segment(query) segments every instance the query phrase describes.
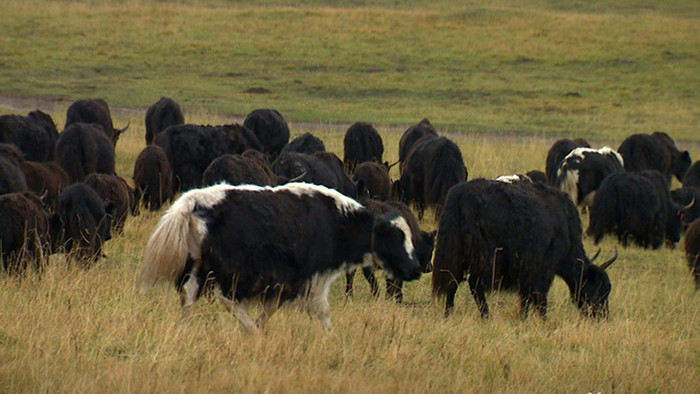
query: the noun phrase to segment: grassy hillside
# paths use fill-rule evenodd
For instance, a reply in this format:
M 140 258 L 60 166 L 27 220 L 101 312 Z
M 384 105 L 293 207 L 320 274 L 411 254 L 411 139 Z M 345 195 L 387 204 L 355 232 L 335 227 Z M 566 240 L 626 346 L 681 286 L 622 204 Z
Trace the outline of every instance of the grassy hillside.
M 367 121 L 388 124 L 409 124 L 427 116 L 439 126 L 453 130 L 487 132 L 507 131 L 537 135 L 566 135 L 620 139 L 625 135 L 662 129 L 681 139 L 696 139 L 700 99 L 697 95 L 700 39 L 699 8 L 694 1 L 621 1 L 609 6 L 607 2 L 543 1 L 445 2 L 391 1 L 369 2 L 290 1 L 248 2 L 215 1 L 108 1 L 4 1 L 0 24 L 0 84 L 4 95 L 42 95 L 70 99 L 99 96 L 116 106 L 148 106 L 165 94 L 187 107 L 243 115 L 256 108 L 273 106 L 294 121 Z

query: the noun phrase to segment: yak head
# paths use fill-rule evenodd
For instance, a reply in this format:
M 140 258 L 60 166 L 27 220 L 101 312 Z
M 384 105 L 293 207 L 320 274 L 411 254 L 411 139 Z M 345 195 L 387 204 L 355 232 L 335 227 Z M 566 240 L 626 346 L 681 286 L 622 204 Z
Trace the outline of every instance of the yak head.
M 608 300 L 611 289 L 611 282 L 605 270 L 618 258 L 618 252 L 616 247 L 615 254 L 611 259 L 600 265 L 596 265 L 591 263 L 582 265 L 583 269 L 580 278 L 580 284 L 578 287 L 578 294 L 574 294 L 574 301 L 583 314 L 589 317 L 600 318 L 607 318 L 609 313 L 609 304 Z
M 414 280 L 419 278 L 422 270 L 421 265 L 417 257 L 413 242 L 411 230 L 407 222 L 401 215 L 396 212 L 391 212 L 375 217 L 372 232 L 372 246 L 373 252 L 384 269 L 390 277 L 406 281 Z

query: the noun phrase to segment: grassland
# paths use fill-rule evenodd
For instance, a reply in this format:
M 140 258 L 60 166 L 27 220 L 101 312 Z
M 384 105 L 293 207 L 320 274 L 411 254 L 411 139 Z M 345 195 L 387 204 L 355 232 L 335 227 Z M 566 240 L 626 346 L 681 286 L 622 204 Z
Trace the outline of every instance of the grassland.
M 166 94 L 180 102 L 190 123 L 225 124 L 258 107 L 276 107 L 290 120 L 294 136 L 312 128 L 331 150 L 342 156 L 342 137 L 335 122 L 369 121 L 375 123 L 385 142 L 387 160 L 395 160 L 402 127 L 426 116 L 459 144 L 472 179 L 541 169 L 553 136 L 588 136 L 597 148 L 607 143 L 615 148 L 626 134 L 665 129 L 696 159 L 700 157 L 698 84 L 699 13 L 694 1 L 621 1 L 612 6 L 599 2 L 500 1 L 463 3 L 402 1 L 356 2 L 269 2 L 183 1 L 172 3 L 151 1 L 19 2 L 5 1 L 0 18 L 0 94 L 31 97 L 62 126 L 69 101 L 89 96 L 103 96 L 116 108 L 115 124 L 132 124 L 117 146 L 117 173 L 129 179 L 136 156 L 143 147 L 145 107 Z M 443 318 L 443 304 L 430 298 L 428 275 L 406 286 L 404 306 L 371 297 L 363 278 L 356 278 L 356 297 L 346 301 L 340 279 L 330 292 L 334 333 L 325 334 L 317 321 L 294 309 L 284 309 L 273 317 L 264 336 L 248 336 L 218 302 L 204 299 L 195 304 L 191 321 L 181 326 L 178 294 L 165 285 L 141 296 L 134 287 L 143 248 L 160 214 L 144 213 L 127 221 L 125 234 L 106 243 L 107 259 L 89 271 L 74 267 L 57 254 L 44 274 L 0 278 L 0 392 L 641 392 L 688 393 L 700 391 L 700 294 L 694 290 L 680 245 L 674 250 L 620 249 L 620 259 L 608 270 L 613 284 L 610 320 L 600 322 L 582 319 L 569 300 L 568 288 L 557 278 L 550 294 L 549 319 L 518 319 L 515 295 L 498 293 L 488 296 L 493 317 L 481 322 L 467 288 L 460 288 L 453 317 Z M 602 260 L 611 254 L 615 244 L 610 239 L 602 243 Z M 436 228 L 430 213 L 420 224 L 427 230 Z M 268 94 L 244 93 L 253 86 L 268 89 Z M 587 239 L 584 245 L 591 254 L 597 248 Z

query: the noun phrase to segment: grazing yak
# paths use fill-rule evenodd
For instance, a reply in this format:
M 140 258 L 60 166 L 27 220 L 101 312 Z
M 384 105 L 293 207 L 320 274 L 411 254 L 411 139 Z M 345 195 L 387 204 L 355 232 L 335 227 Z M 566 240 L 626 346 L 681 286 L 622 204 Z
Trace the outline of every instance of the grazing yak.
M 322 186 L 302 183 L 292 183 L 275 187 L 217 185 L 184 193 L 165 213 L 147 243 L 139 281 L 143 293 L 161 279 L 173 280 L 180 291 L 184 317 L 201 293 L 204 281 L 212 275 L 222 293 L 220 297 L 247 330 L 258 333 L 281 304 L 298 299 L 311 315 L 317 317 L 326 331 L 332 329 L 328 299 L 331 283 L 344 272 L 377 263 L 392 277 L 403 280 L 416 280 L 421 272 L 412 241 L 410 229 L 404 218 L 394 212 L 384 215 L 378 215 L 336 191 Z M 256 321 L 249 316 L 245 304 L 250 301 L 262 302 L 263 311 Z
M 22 192 L 28 189 L 23 169 L 24 160 L 21 152 L 14 145 L 10 144 L 0 143 L 0 195 L 9 193 Z
M 112 205 L 112 227 L 117 234 L 123 235 L 125 221 L 134 204 L 134 191 L 122 177 L 116 175 L 100 174 L 95 173 L 88 175 L 82 182 L 92 188 L 102 200 Z
M 47 215 L 43 209 L 41 200 L 31 192 L 0 194 L 0 242 L 3 267 L 6 272 L 18 273 L 26 269 L 28 263 L 39 269 L 47 262 L 50 251 L 49 221 Z
M 98 98 L 96 99 L 85 99 L 76 101 L 71 104 L 67 110 L 66 121 L 64 129 L 75 123 L 94 123 L 100 125 L 104 134 L 108 137 L 114 148 L 120 136 L 129 126 L 129 123 L 123 129 L 115 129 L 113 125 L 112 119 L 109 107 L 107 103 L 104 99 Z
M 56 144 L 55 158 L 57 163 L 64 169 L 69 176 L 72 183 L 81 182 L 87 175 L 94 173 L 115 174 L 115 153 L 114 146 L 104 133 L 101 126 L 95 123 L 73 123 L 61 132 Z
M 685 252 L 687 261 L 695 282 L 695 286 L 696 290 L 700 290 L 700 220 L 695 220 L 689 227 L 686 233 L 685 240 Z
M 427 136 L 415 142 L 407 159 L 399 180 L 395 188 L 398 199 L 408 204 L 412 203 L 418 208 L 418 217 L 422 218 L 426 206 L 434 206 L 437 220 L 448 191 L 454 185 L 467 180 L 468 173 L 458 146 L 446 137 Z
M 45 162 L 25 161 L 23 165 L 23 169 L 28 189 L 33 192 L 38 196 L 42 196 L 43 205 L 53 211 L 60 191 L 72 183 L 70 178 L 63 168 L 54 162 Z
M 666 176 L 669 186 L 673 174 L 680 182 L 691 165 L 692 161 L 688 151 L 679 151 L 674 141 L 667 133 L 661 132 L 655 132 L 650 135 L 646 134 L 635 134 L 630 136 L 623 141 L 617 151 L 624 157 L 624 166 L 626 171 L 657 170 Z
M 590 206 L 601 181 L 611 174 L 624 171 L 624 162 L 619 153 L 608 147 L 597 149 L 579 147 L 571 151 L 560 164 L 557 172 L 556 187 L 567 193 L 577 206 Z
M 289 142 L 290 136 L 290 131 L 287 122 L 281 114 L 276 109 L 256 109 L 247 115 L 244 121 L 243 125 L 252 131 L 258 137 L 263 149 L 262 151 L 268 154 L 270 162 L 275 160 L 285 145 Z
M 283 148 L 279 155 L 281 155 L 287 152 L 295 152 L 300 153 L 313 154 L 317 152 L 321 152 L 326 151 L 325 145 L 321 139 L 308 132 L 297 137 L 287 144 Z
M 395 211 L 402 215 L 408 224 L 411 231 L 412 240 L 421 269 L 423 273 L 428 273 L 432 271 L 431 259 L 435 240 L 436 231 L 428 232 L 421 230 L 418 220 L 408 206 L 398 201 L 391 201 L 387 202 L 370 199 L 362 202 L 364 206 L 377 214 L 384 214 Z M 387 297 L 394 300 L 399 303 L 403 301 L 403 295 L 402 291 L 403 281 L 395 278 L 387 277 L 386 282 Z M 375 297 L 379 295 L 379 286 L 374 271 L 374 267 L 369 266 L 362 268 L 363 274 L 370 286 L 370 290 Z M 355 270 L 346 274 L 346 296 L 352 297 Z
M 50 218 L 50 228 L 54 251 L 60 252 L 71 253 L 84 267 L 88 267 L 102 255 L 102 245 L 111 238 L 111 225 L 113 210 L 113 204 L 103 201 L 91 187 L 83 183 L 74 183 L 62 191 L 59 196 L 56 211 Z
M 353 174 L 358 164 L 371 161 L 381 163 L 384 150 L 383 142 L 381 137 L 377 131 L 371 124 L 363 122 L 356 122 L 348 128 L 344 137 L 344 157 L 343 162 L 345 167 L 349 174 Z
M 257 137 L 247 128 L 238 124 L 218 126 L 205 126 L 187 124 L 172 126 L 157 135 L 155 139 L 155 144 L 163 148 L 166 154 L 173 173 L 175 185 L 175 190 L 185 191 L 202 186 L 202 176 L 209 164 L 221 155 L 241 153 L 248 149 L 255 149 L 261 151 L 262 147 Z
M 581 147 L 590 148 L 590 145 L 586 139 L 580 138 L 575 139 L 560 139 L 553 144 L 548 152 L 546 159 L 546 166 L 545 170 L 547 181 L 550 185 L 556 185 L 557 171 L 561 163 L 568 154 L 575 149 Z
M 184 124 L 184 116 L 178 104 L 170 98 L 166 97 L 162 97 L 161 99 L 149 107 L 145 116 L 145 127 L 146 131 L 145 140 L 147 145 L 151 144 L 157 134 L 163 131 L 170 126 Z
M 438 133 L 428 119 L 423 119 L 418 124 L 410 126 L 403 134 L 399 142 L 399 156 L 400 172 L 402 172 L 406 161 L 415 143 L 420 139 L 427 136 L 438 137 Z
M 15 145 L 22 153 L 25 160 L 43 162 L 52 160 L 54 153 L 54 146 L 58 136 L 58 132 L 52 118 L 47 114 L 37 110 L 29 113 L 28 116 L 14 115 L 6 115 L 0 116 L 0 143 L 6 143 Z
M 154 145 L 148 145 L 141 151 L 136 160 L 134 166 L 133 179 L 135 187 L 134 196 L 135 204 L 142 204 L 151 211 L 155 211 L 159 210 L 164 202 L 168 200 L 172 201 L 174 193 L 173 186 L 173 177 L 166 153 L 160 146 Z
M 381 201 L 388 201 L 391 197 L 392 189 L 391 180 L 388 172 L 388 168 L 383 164 L 369 161 L 360 164 L 356 167 L 351 180 L 358 185 L 358 189 L 362 188 L 366 189 L 368 194 L 368 198 L 375 199 Z M 361 193 L 358 191 L 358 198 Z
M 240 154 L 225 154 L 214 160 L 203 173 L 203 178 L 202 182 L 204 186 L 209 186 L 223 182 L 233 185 L 250 184 L 265 186 L 275 186 L 277 181 L 268 161 L 261 152 L 254 150 L 248 150 Z
M 323 151 L 310 154 L 291 152 L 283 152 L 272 165 L 272 169 L 280 183 L 284 183 L 284 180 L 292 180 L 296 182 L 306 182 L 325 186 L 336 190 L 349 197 L 356 199 L 358 198 L 358 189 L 344 169 L 342 162 L 335 153 Z
M 547 310 L 547 294 L 556 275 L 562 278 L 569 288 L 573 301 L 585 315 L 605 317 L 608 313 L 608 298 L 612 285 L 604 270 L 616 259 L 617 255 L 601 266 L 594 265 L 586 255 L 582 242 L 582 226 L 577 209 L 566 195 L 555 189 L 544 185 L 521 182 L 511 183 L 480 179 L 456 185 L 449 193 L 440 219 L 433 263 L 433 295 L 446 297 L 446 315 L 452 314 L 454 306 L 454 298 L 459 284 L 467 279 L 482 318 L 490 314 L 484 293 L 496 289 L 519 291 L 521 315 L 526 316 L 531 305 L 544 317 Z
M 597 245 L 606 234 L 615 234 L 622 245 L 626 247 L 630 241 L 644 248 L 651 248 L 656 249 L 662 246 L 665 240 L 671 246 L 680 240 L 681 230 L 681 221 L 680 217 L 684 208 L 672 201 L 665 175 L 656 170 L 647 170 L 639 172 L 625 172 L 613 174 L 603 180 L 596 194 L 590 209 L 590 221 L 587 234 L 592 235 Z

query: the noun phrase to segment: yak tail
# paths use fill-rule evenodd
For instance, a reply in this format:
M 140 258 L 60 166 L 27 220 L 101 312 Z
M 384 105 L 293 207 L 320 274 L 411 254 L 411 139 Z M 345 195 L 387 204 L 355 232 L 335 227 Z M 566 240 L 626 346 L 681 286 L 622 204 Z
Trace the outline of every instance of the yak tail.
M 564 170 L 562 174 L 557 177 L 556 184 L 557 188 L 569 195 L 573 202 L 576 207 L 578 204 L 578 177 L 573 174 L 571 170 Z
M 463 242 L 466 235 L 461 227 L 463 214 L 460 203 L 462 199 L 461 187 L 457 186 L 451 189 L 448 195 L 440 218 L 433 258 L 432 294 L 436 297 L 444 297 L 464 279 L 465 271 L 464 261 L 465 261 Z
M 142 293 L 146 292 L 160 280 L 164 279 L 174 282 L 184 271 L 188 256 L 199 259 L 201 251 L 201 244 L 206 232 L 206 227 L 203 221 L 193 214 L 198 201 L 195 194 L 186 193 L 171 206 L 161 218 L 146 246 L 138 283 L 139 288 Z

